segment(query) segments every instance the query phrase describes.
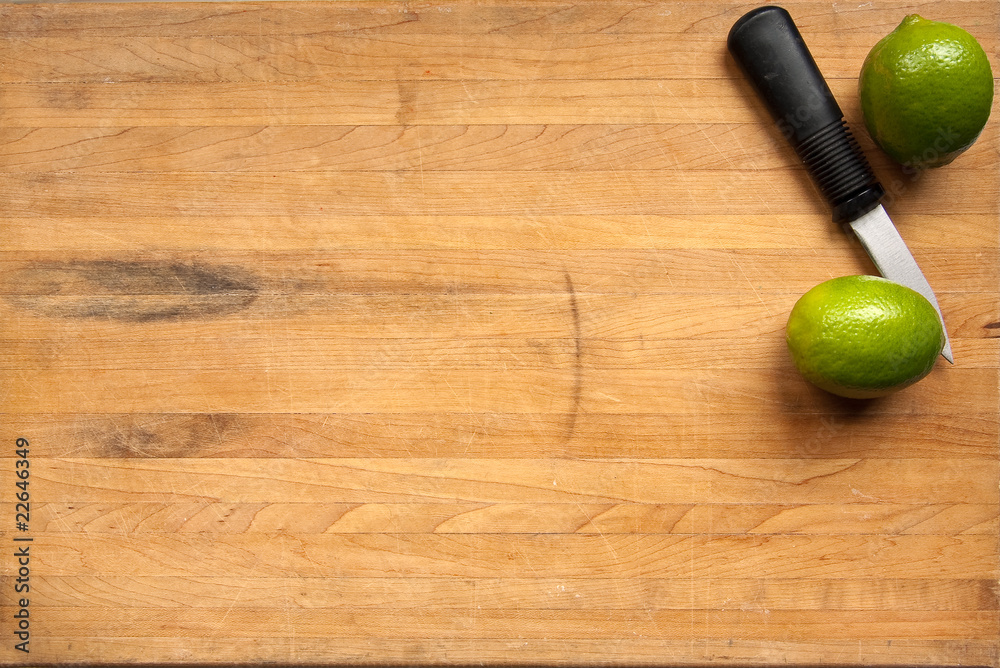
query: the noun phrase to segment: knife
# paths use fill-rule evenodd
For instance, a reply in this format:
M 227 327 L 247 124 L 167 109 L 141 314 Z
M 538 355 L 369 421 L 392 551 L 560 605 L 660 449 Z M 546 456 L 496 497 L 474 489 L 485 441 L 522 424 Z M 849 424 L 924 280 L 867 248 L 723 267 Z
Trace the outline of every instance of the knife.
M 763 6 L 746 13 L 731 28 L 727 42 L 729 51 L 769 110 L 779 129 L 792 146 L 832 208 L 834 223 L 849 225 L 883 277 L 919 291 L 935 308 L 944 327 L 943 316 L 933 291 L 881 203 L 885 193 L 845 120 L 843 114 L 788 12 L 778 6 Z M 942 357 L 954 363 L 946 328 Z

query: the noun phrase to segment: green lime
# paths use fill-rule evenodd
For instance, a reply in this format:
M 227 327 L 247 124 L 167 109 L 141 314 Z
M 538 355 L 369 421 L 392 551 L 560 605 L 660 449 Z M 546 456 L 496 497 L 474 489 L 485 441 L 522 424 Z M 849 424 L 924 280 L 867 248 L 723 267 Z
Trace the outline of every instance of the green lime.
M 871 137 L 890 157 L 901 164 L 918 169 L 937 167 L 947 164 L 973 144 L 985 126 L 991 111 L 994 89 L 993 75 L 986 53 L 973 36 L 958 26 L 928 20 L 915 14 L 905 17 L 898 27 L 874 46 L 863 63 L 859 81 L 859 93 L 864 120 Z
M 905 286 L 877 276 L 846 276 L 825 281 L 805 293 L 794 305 L 786 325 L 786 340 L 795 365 L 805 378 L 821 388 L 837 395 L 854 398 L 870 398 L 885 395 L 915 383 L 930 372 L 945 344 L 945 333 L 939 316 L 933 305 L 919 293 Z

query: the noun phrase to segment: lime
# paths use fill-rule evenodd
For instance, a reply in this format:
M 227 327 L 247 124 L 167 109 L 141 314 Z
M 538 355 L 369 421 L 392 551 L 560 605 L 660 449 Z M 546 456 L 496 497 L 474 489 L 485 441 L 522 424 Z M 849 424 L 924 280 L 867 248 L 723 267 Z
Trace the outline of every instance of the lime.
M 992 71 L 986 53 L 973 36 L 958 26 L 929 20 L 913 14 L 904 18 L 898 27 L 874 46 L 863 63 L 859 81 L 859 92 L 863 117 L 871 137 L 892 159 L 917 170 L 946 165 L 971 146 L 983 130 L 991 111 L 994 84 Z
M 805 293 L 794 305 L 786 325 L 786 340 L 795 365 L 805 378 L 826 391 L 850 398 L 870 398 L 885 395 L 915 383 L 930 372 L 945 344 L 945 333 L 939 316 L 933 305 L 919 293 L 905 286 L 877 276 L 846 276 L 825 281 Z

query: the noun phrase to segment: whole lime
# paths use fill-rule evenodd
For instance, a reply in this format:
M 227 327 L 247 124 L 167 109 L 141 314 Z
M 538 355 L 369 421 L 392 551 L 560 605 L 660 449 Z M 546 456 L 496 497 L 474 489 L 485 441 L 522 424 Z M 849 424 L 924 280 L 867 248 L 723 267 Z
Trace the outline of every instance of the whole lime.
M 889 156 L 899 163 L 917 169 L 939 167 L 949 163 L 974 143 L 986 124 L 990 114 L 994 90 L 993 74 L 986 53 L 974 37 L 962 28 L 948 23 L 932 21 L 913 14 L 905 17 L 895 30 L 875 44 L 864 61 L 859 80 L 859 92 L 862 112 L 867 129 L 874 140 Z
M 877 276 L 846 276 L 825 281 L 805 293 L 792 308 L 786 327 L 786 340 L 795 365 L 806 379 L 828 392 L 851 398 L 871 398 L 885 395 L 913 384 L 930 373 L 947 340 L 941 320 L 934 306 L 923 296 L 910 288 Z

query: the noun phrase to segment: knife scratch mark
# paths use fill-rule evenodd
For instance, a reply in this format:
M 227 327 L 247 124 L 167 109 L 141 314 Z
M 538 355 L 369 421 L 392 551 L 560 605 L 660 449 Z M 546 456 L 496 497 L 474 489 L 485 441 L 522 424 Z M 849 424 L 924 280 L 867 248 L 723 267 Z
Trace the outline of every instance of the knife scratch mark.
M 256 571 L 260 563 L 260 556 L 258 555 L 247 576 L 241 579 L 241 584 L 233 596 L 230 604 L 218 622 L 217 629 L 222 629 L 228 617 L 241 599 L 249 584 L 254 581 L 252 577 Z M 286 610 L 289 603 L 286 595 Z
M 421 136 L 421 126 L 416 127 L 415 135 L 417 142 L 417 148 L 418 172 L 420 180 L 420 188 L 422 196 L 426 195 L 427 191 L 425 181 L 424 165 L 423 144 Z
M 570 273 L 565 270 L 564 275 L 567 292 L 569 296 L 569 304 L 573 330 L 574 352 L 574 359 L 572 363 L 573 386 L 571 392 L 571 403 L 569 416 L 564 435 L 564 441 L 569 441 L 574 435 L 582 401 L 582 386 L 583 380 L 582 357 L 583 353 L 582 334 L 579 306 L 576 291 Z
M 730 254 L 730 259 L 739 271 L 753 292 L 757 299 L 763 306 L 768 316 L 773 316 L 773 314 L 751 281 L 739 262 Z

